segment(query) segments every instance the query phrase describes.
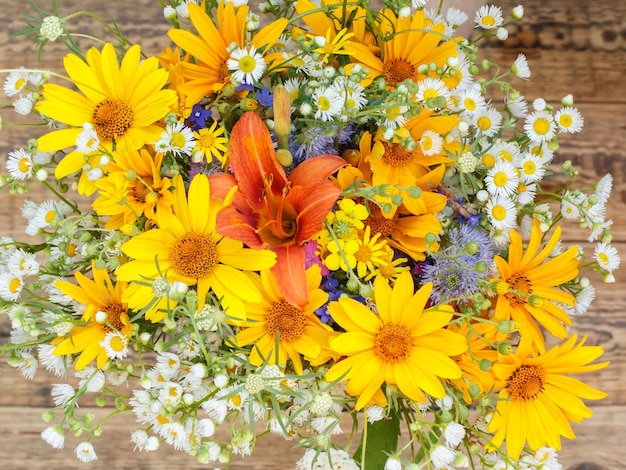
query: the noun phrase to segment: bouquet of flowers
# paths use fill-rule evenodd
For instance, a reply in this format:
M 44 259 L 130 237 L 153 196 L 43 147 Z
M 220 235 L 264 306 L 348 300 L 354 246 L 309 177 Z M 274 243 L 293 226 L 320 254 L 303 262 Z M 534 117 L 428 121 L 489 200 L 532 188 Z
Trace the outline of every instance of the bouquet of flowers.
M 611 242 L 605 207 L 613 184 L 609 174 L 590 187 L 576 185 L 576 171 L 568 161 L 557 169 L 552 163 L 559 133 L 578 133 L 584 122 L 570 95 L 554 106 L 539 97 L 529 104 L 510 82 L 531 76 L 523 54 L 507 67 L 478 59 L 478 42 L 487 37 L 506 38 L 506 24 L 523 16 L 522 5 L 505 14 L 499 6 L 484 5 L 473 14 L 477 39 L 470 40 L 454 32 L 469 16 L 458 9 L 426 8 L 421 0 L 387 0 L 377 9 L 364 0 L 268 0 L 256 11 L 243 0 L 161 0 L 161 9 L 172 25 L 160 56 L 148 57 L 112 23 L 109 36 L 83 48 L 84 38 L 72 33 L 72 19 L 28 2 L 39 14 L 26 16 L 30 26 L 22 32 L 40 42 L 61 41 L 69 48 L 62 74 L 24 68 L 5 71 L 4 89 L 18 114 L 31 116 L 49 129 L 26 146 L 9 152 L 1 185 L 21 195 L 34 185 L 46 186 L 52 197 L 42 203 L 26 201 L 22 211 L 32 243 L 1 238 L 0 307 L 13 324 L 10 340 L 0 351 L 28 379 L 42 366 L 68 381 L 52 385 L 54 408 L 45 413 L 44 441 L 61 449 L 67 432 L 83 437 L 75 452 L 82 462 L 96 459 L 97 439 L 105 424 L 77 406 L 90 397 L 115 413 L 134 413 L 138 425 L 129 434 L 136 450 L 153 451 L 166 443 L 203 461 L 228 464 L 234 456 L 249 456 L 263 434 L 275 433 L 303 449 L 296 469 L 538 468 L 557 469 L 561 438 L 576 438 L 570 425 L 593 414 L 582 401 L 606 396 L 570 375 L 604 368 L 601 349 L 568 332 L 573 317 L 587 311 L 595 292 L 584 272 L 599 271 L 609 283 L 621 260 Z M 568 218 L 589 230 L 590 256 L 581 244 L 565 247 L 560 233 Z M 541 182 L 556 169 L 568 177 L 566 184 L 554 191 Z

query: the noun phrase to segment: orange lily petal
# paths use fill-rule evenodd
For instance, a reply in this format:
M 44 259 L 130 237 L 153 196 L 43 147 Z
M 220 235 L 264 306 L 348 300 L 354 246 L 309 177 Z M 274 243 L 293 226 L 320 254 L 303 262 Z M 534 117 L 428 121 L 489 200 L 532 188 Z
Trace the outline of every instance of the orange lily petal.
M 273 250 L 277 255 L 277 261 L 272 270 L 279 288 L 285 299 L 294 306 L 303 307 L 307 305 L 309 301 L 309 295 L 305 267 L 305 247 L 302 245 L 288 245 L 290 246 L 278 247 Z
M 310 185 L 315 182 L 325 180 L 342 167 L 346 165 L 346 161 L 341 157 L 333 155 L 322 155 L 304 161 L 296 167 L 289 177 L 292 186 L 303 186 Z

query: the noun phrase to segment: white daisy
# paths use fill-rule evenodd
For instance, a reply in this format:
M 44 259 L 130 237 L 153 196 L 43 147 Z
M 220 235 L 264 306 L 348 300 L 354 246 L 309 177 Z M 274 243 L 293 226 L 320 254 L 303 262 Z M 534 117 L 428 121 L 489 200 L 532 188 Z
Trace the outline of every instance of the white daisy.
M 87 392 L 94 393 L 101 391 L 106 383 L 106 379 L 104 374 L 102 370 L 97 369 L 93 366 L 86 366 L 85 368 L 79 371 L 75 371 L 75 376 L 80 379 L 79 384 L 79 388 L 85 387 Z
M 511 162 L 499 161 L 489 170 L 484 180 L 488 191 L 493 196 L 507 196 L 513 194 L 517 188 L 519 180 L 518 172 Z
M 466 22 L 468 19 L 468 15 L 464 12 L 456 8 L 451 7 L 447 9 L 446 16 L 446 21 L 449 26 L 453 29 L 455 29 Z
M 128 353 L 128 338 L 119 331 L 110 331 L 105 335 L 104 339 L 100 342 L 100 346 L 106 351 L 107 356 L 111 359 L 122 359 L 126 357 Z
M 266 69 L 267 65 L 262 55 L 256 51 L 256 47 L 250 44 L 249 49 L 243 48 L 236 48 L 231 54 L 227 62 L 227 67 L 232 73 L 232 79 L 235 84 L 252 84 L 259 81 Z
M 455 457 L 454 451 L 447 447 L 443 445 L 438 445 L 431 451 L 429 455 L 432 462 L 436 468 L 444 469 L 442 468 L 449 468 L 453 464 Z
M 182 398 L 183 393 L 183 389 L 178 383 L 172 382 L 167 382 L 159 391 L 158 399 L 165 407 L 171 406 L 175 406 L 179 404 Z
M 162 376 L 166 378 L 166 380 L 170 380 L 178 373 L 181 368 L 181 361 L 178 355 L 168 352 L 162 352 L 157 358 L 157 363 L 155 367 Z
M 567 219 L 576 219 L 580 218 L 580 206 L 584 200 L 584 195 L 579 193 L 574 193 L 568 190 L 563 193 L 561 201 L 561 208 L 560 212 L 562 216 Z
M 171 152 L 176 156 L 185 155 L 190 156 L 195 146 L 195 140 L 193 131 L 182 122 L 178 122 L 174 124 L 168 124 L 165 131 L 155 145 L 161 153 Z
M 65 356 L 58 356 L 54 355 L 55 346 L 48 344 L 40 344 L 38 347 L 38 356 L 40 363 L 44 366 L 47 371 L 51 371 L 58 377 L 64 377 L 67 372 L 67 364 Z
M 421 101 L 426 103 L 428 107 L 436 107 L 435 105 L 431 106 L 429 103 L 438 98 L 444 98 L 446 101 L 451 94 L 450 91 L 444 82 L 438 78 L 428 77 L 418 83 L 418 89 L 415 96 L 417 100 Z
M 544 159 L 536 155 L 527 152 L 516 159 L 516 165 L 519 169 L 520 173 L 520 179 L 526 183 L 531 183 L 540 181 L 544 175 L 547 163 Z
M 71 385 L 67 384 L 53 384 L 51 390 L 51 395 L 56 406 L 60 407 L 64 407 L 75 397 L 76 391 Z
M 438 154 L 441 152 L 443 145 L 443 138 L 437 133 L 427 128 L 423 133 L 418 142 L 422 153 L 426 156 L 430 156 Z
M 304 82 L 298 77 L 294 77 L 284 81 L 283 85 L 285 89 L 289 94 L 292 103 L 297 100 L 303 87 Z
M 596 183 L 595 188 L 595 195 L 598 201 L 605 203 L 607 202 L 610 196 L 612 190 L 613 182 L 613 178 L 611 174 L 606 174 Z
M 515 227 L 516 223 L 517 210 L 513 201 L 507 197 L 496 197 L 489 200 L 486 206 L 487 215 L 493 226 L 496 230 L 503 231 L 507 231 L 512 228 Z
M 537 187 L 536 183 L 532 183 L 528 184 L 520 181 L 517 188 L 517 200 L 519 204 L 524 205 L 532 203 L 534 200 L 536 195 Z
M 456 64 L 452 65 L 448 64 L 448 68 L 446 70 L 448 87 L 458 92 L 469 87 L 474 83 L 473 76 L 470 72 L 470 63 L 466 55 L 459 51 L 456 59 Z M 455 81 L 457 85 L 454 85 Z
M 21 277 L 10 272 L 4 272 L 0 274 L 0 297 L 5 300 L 10 301 L 17 301 L 19 298 L 21 293 L 24 286 L 24 281 Z
M 76 447 L 75 452 L 78 459 L 82 462 L 89 462 L 94 461 L 98 459 L 94 448 L 92 444 L 88 442 L 82 442 Z
M 480 92 L 480 90 L 475 87 L 468 87 L 459 94 L 458 99 L 458 105 L 463 115 L 471 117 L 480 112 L 484 111 L 486 108 L 486 104 L 484 96 Z
M 496 157 L 496 161 L 502 161 L 507 162 L 514 163 L 518 160 L 520 153 L 520 149 L 518 144 L 514 141 L 509 142 L 501 140 L 497 140 L 493 146 L 492 151 Z
M 539 111 L 535 111 L 526 117 L 524 128 L 526 134 L 531 141 L 536 142 L 546 142 L 551 140 L 555 136 L 556 126 L 553 116 L 548 112 L 544 110 Z
M 613 220 L 609 219 L 602 223 L 592 227 L 592 231 L 587 240 L 587 241 L 592 242 L 597 241 L 604 233 L 608 231 L 613 224 Z
M 24 180 L 32 177 L 32 171 L 33 163 L 32 156 L 24 149 L 20 148 L 9 152 L 6 164 L 7 170 L 12 177 L 18 180 Z
M 7 261 L 7 267 L 9 271 L 15 275 L 23 277 L 37 274 L 39 271 L 39 263 L 36 259 L 36 255 L 33 253 L 28 253 L 21 249 L 17 249 L 9 258 Z
M 12 104 L 15 110 L 15 112 L 23 116 L 26 116 L 30 114 L 32 110 L 34 102 L 30 95 L 24 96 L 20 95 L 20 97 L 15 100 Z
M 30 72 L 20 67 L 20 69 L 12 72 L 6 77 L 4 84 L 4 91 L 7 96 L 10 97 L 14 96 L 19 93 L 22 92 L 28 83 Z
M 528 104 L 525 99 L 523 95 L 517 95 L 511 98 L 508 94 L 505 100 L 505 103 L 511 115 L 517 118 L 525 118 L 528 113 Z
M 107 372 L 107 381 L 115 386 L 120 386 L 127 383 L 129 375 L 128 371 L 121 369 L 123 370 L 115 370 Z
M 531 77 L 531 72 L 525 55 L 520 53 L 511 68 L 511 72 L 518 77 L 523 79 L 527 79 Z
M 34 377 L 38 368 L 39 362 L 35 356 L 26 351 L 21 351 L 21 359 L 17 365 L 17 367 L 25 378 L 31 381 Z
M 595 288 L 590 284 L 586 286 L 580 291 L 576 294 L 574 306 L 574 311 L 576 315 L 582 315 L 587 311 L 595 297 Z
M 601 268 L 606 271 L 611 272 L 615 270 L 619 267 L 621 260 L 619 255 L 617 251 L 614 247 L 607 243 L 598 243 L 594 251 L 594 258 L 598 263 Z
M 64 435 L 63 431 L 62 426 L 51 426 L 42 431 L 41 436 L 44 441 L 52 447 L 56 449 L 62 449 L 64 446 Z
M 556 112 L 554 118 L 558 127 L 561 132 L 572 133 L 577 133 L 581 131 L 583 127 L 584 119 L 578 109 L 574 107 L 564 107 Z
M 315 90 L 312 96 L 313 103 L 315 104 L 316 110 L 314 117 L 323 121 L 331 121 L 333 118 L 341 113 L 343 107 L 344 101 L 340 94 L 335 89 L 328 87 L 320 87 Z
M 350 110 L 358 110 L 364 107 L 368 102 L 368 101 L 364 93 L 364 87 L 344 76 L 340 76 L 335 80 L 331 86 L 331 88 L 335 89 L 344 100 L 344 107 Z
M 459 423 L 453 421 L 447 424 L 444 429 L 443 435 L 447 446 L 453 448 L 460 444 L 465 436 L 465 427 Z
M 392 129 L 397 129 L 405 124 L 407 120 L 405 113 L 409 110 L 409 106 L 399 105 L 391 106 L 385 109 L 385 121 L 382 123 L 385 128 Z M 393 131 L 387 131 L 392 135 L 393 135 Z
M 100 144 L 100 140 L 96 132 L 93 127 L 90 123 L 84 123 L 83 126 L 83 130 L 77 137 L 75 145 L 78 152 L 85 153 L 92 153 L 97 151 Z
M 474 20 L 477 26 L 486 29 L 497 29 L 502 25 L 504 20 L 502 11 L 499 6 L 491 5 L 483 5 L 476 11 Z
M 476 127 L 480 130 L 482 134 L 488 137 L 491 137 L 495 135 L 499 132 L 502 121 L 502 116 L 494 107 L 489 107 L 476 113 L 473 121 Z

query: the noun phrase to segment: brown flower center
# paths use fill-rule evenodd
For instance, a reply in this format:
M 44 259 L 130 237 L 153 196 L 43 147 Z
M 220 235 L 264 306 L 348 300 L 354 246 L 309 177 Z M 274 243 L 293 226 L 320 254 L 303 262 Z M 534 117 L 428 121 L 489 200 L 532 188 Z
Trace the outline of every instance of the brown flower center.
M 395 167 L 400 167 L 408 164 L 413 161 L 413 153 L 407 150 L 399 143 L 393 143 L 390 145 L 386 143 L 383 143 L 384 149 L 385 149 L 382 158 L 385 163 L 390 166 Z
M 514 371 L 512 375 L 508 378 L 506 387 L 512 400 L 526 400 L 535 399 L 543 391 L 546 380 L 546 372 L 542 367 L 535 365 L 522 365 Z
M 105 324 L 102 324 L 103 330 L 104 328 L 107 332 L 114 331 L 121 331 L 124 325 L 122 321 L 121 317 L 127 313 L 127 310 L 122 304 L 114 302 L 116 303 L 110 303 L 99 309 L 107 314 L 107 320 Z
M 364 224 L 369 226 L 372 234 L 380 233 L 382 237 L 388 237 L 394 232 L 399 215 L 397 211 L 391 218 L 386 218 L 379 207 L 375 204 L 370 203 L 369 206 L 370 214 L 367 219 L 364 220 Z
M 528 299 L 533 293 L 532 283 L 527 277 L 519 273 L 515 273 L 507 282 L 511 290 L 511 291 L 504 295 L 510 303 L 516 305 L 528 304 Z
M 381 359 L 387 362 L 395 362 L 409 357 L 413 341 L 412 335 L 405 327 L 391 324 L 386 324 L 379 330 L 374 339 L 374 351 Z
M 120 99 L 112 98 L 106 98 L 98 104 L 94 110 L 92 117 L 92 124 L 97 134 L 101 141 L 110 141 L 125 134 L 128 129 L 132 126 L 134 118 L 133 110 L 127 103 Z
M 137 202 L 142 203 L 146 203 L 146 196 L 152 192 L 153 178 L 150 176 L 145 176 L 140 179 L 138 178 L 132 181 L 129 188 L 129 193 Z
M 268 333 L 272 336 L 279 334 L 281 341 L 291 342 L 297 340 L 303 334 L 306 321 L 306 317 L 302 311 L 298 308 L 285 301 L 282 301 L 274 304 L 266 314 L 266 325 Z
M 216 245 L 207 234 L 190 232 L 177 239 L 170 251 L 169 258 L 174 269 L 180 274 L 187 277 L 196 279 L 203 278 L 210 274 L 218 262 L 218 255 Z
M 402 58 L 396 58 L 384 64 L 383 71 L 386 75 L 386 82 L 395 85 L 407 79 L 410 79 L 414 77 L 416 70 L 414 65 Z

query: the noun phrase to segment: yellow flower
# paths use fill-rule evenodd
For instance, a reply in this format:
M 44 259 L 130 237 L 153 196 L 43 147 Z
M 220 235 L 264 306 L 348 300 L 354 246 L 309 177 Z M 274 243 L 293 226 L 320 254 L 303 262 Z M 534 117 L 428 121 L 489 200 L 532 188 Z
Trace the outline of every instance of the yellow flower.
M 372 272 L 375 268 L 386 264 L 385 260 L 388 256 L 389 250 L 386 240 L 379 241 L 380 233 L 375 233 L 372 238 L 371 233 L 370 226 L 367 226 L 361 237 L 357 239 L 358 249 L 354 254 L 356 261 L 357 274 L 360 278 L 364 278 L 368 272 Z
M 95 183 L 100 195 L 91 205 L 98 215 L 111 216 L 104 227 L 108 229 L 120 229 L 125 225 L 135 223 L 138 218 L 143 215 L 162 226 L 167 226 L 172 215 L 172 207 L 174 200 L 169 179 L 161 177 L 161 167 L 163 159 L 163 154 L 157 153 L 153 155 L 144 148 L 139 151 L 119 152 L 114 153 L 115 163 L 109 167 L 110 174 Z
M 328 310 L 335 322 L 346 331 L 331 341 L 331 349 L 345 358 L 331 367 L 325 376 L 328 381 L 347 380 L 347 393 L 357 397 L 356 409 L 360 409 L 371 403 L 386 405 L 387 401 L 381 387 L 384 383 L 397 386 L 406 397 L 421 403 L 425 402 L 427 394 L 433 397 L 442 398 L 447 394 L 440 379 L 456 379 L 461 377 L 461 370 L 450 357 L 466 352 L 467 344 L 464 337 L 445 328 L 454 316 L 451 306 L 443 305 L 429 309 L 424 309 L 432 289 L 432 284 L 426 284 L 415 293 L 413 279 L 409 272 L 404 272 L 398 277 L 392 289 L 381 277 L 374 281 L 374 300 L 378 314 L 374 313 L 363 304 L 353 299 L 345 297 L 329 304 Z
M 506 452 L 512 458 L 518 458 L 526 441 L 533 452 L 545 445 L 560 451 L 561 445 L 560 436 L 572 439 L 576 437 L 569 422 L 579 422 L 592 416 L 593 412 L 580 399 L 603 399 L 607 394 L 585 384 L 579 380 L 565 375 L 598 370 L 607 366 L 608 362 L 590 364 L 604 352 L 601 346 L 584 346 L 586 336 L 576 345 L 577 335 L 572 335 L 565 343 L 556 346 L 546 352 L 537 354 L 527 345 L 521 344 L 515 354 L 501 356 L 498 364 L 494 365 L 493 371 L 498 381 L 496 388 L 500 388 L 496 411 L 488 425 L 488 431 L 496 433 L 489 444 L 498 448 L 506 439 Z
M 210 128 L 203 128 L 193 133 L 196 139 L 196 145 L 193 152 L 200 152 L 207 161 L 211 161 L 214 156 L 223 166 L 226 160 L 225 155 L 227 150 L 226 146 L 228 139 L 223 136 L 225 129 L 221 126 L 217 128 L 217 121 L 214 121 Z
M 231 317 L 227 320 L 241 328 L 235 338 L 236 345 L 241 347 L 254 344 L 248 360 L 251 364 L 259 366 L 264 363 L 275 364 L 284 368 L 289 358 L 296 374 L 302 374 L 303 370 L 301 356 L 308 360 L 319 359 L 327 348 L 333 330 L 322 323 L 314 312 L 328 300 L 328 294 L 319 288 L 322 279 L 319 266 L 315 265 L 307 270 L 306 275 L 309 292 L 309 303 L 303 307 L 298 307 L 286 301 L 277 284 L 271 270 L 262 270 L 260 276 L 255 275 L 253 280 L 262 294 L 261 300 L 257 302 L 245 301 L 247 317 L 246 321 L 238 321 Z
M 188 197 L 185 192 L 181 175 L 174 176 L 173 184 L 176 189 L 172 216 L 167 227 L 162 227 L 141 233 L 122 245 L 121 250 L 133 260 L 121 266 L 117 272 L 118 279 L 136 283 L 129 287 L 124 298 L 134 310 L 139 310 L 151 304 L 145 316 L 154 322 L 162 320 L 166 315 L 167 298 L 154 300 L 153 290 L 144 283 L 165 276 L 169 282 L 180 281 L 190 286 L 197 286 L 199 310 L 203 305 L 209 290 L 213 291 L 229 314 L 245 318 L 243 298 L 250 301 L 261 301 L 261 295 L 257 287 L 243 271 L 255 271 L 272 267 L 275 263 L 276 255 L 268 250 L 244 248 L 241 242 L 219 235 L 215 229 L 217 212 L 223 207 L 223 201 L 211 197 L 209 178 L 202 173 L 194 177 L 189 188 Z
M 113 44 L 106 43 L 101 52 L 94 47 L 86 53 L 86 63 L 75 54 L 68 54 L 63 62 L 69 76 L 81 93 L 55 84 L 43 85 L 43 100 L 36 104 L 36 109 L 44 115 L 68 126 L 68 128 L 53 131 L 38 138 L 38 151 L 51 152 L 75 146 L 77 137 L 82 132 L 85 122 L 92 125 L 102 146 L 109 152 L 114 149 L 120 151 L 137 150 L 145 144 L 158 140 L 163 129 L 158 123 L 176 103 L 176 91 L 162 89 L 168 78 L 167 71 L 159 68 L 157 57 L 142 58 L 140 48 L 137 44 L 128 50 L 119 65 Z M 61 178 L 79 171 L 85 163 L 85 155 L 75 150 L 64 157 L 56 167 L 55 176 Z
M 538 221 L 534 220 L 530 238 L 525 253 L 520 235 L 516 231 L 511 231 L 508 261 L 499 256 L 493 257 L 501 277 L 492 279 L 497 285 L 497 299 L 494 317 L 495 321 L 513 320 L 518 324 L 522 343 L 528 341 L 540 352 L 545 351 L 544 337 L 539 325 L 561 340 L 568 336 L 566 326 L 571 326 L 571 319 L 558 304 L 574 305 L 574 296 L 557 288 L 575 278 L 579 272 L 578 248 L 574 246 L 563 253 L 545 262 L 555 248 L 560 238 L 561 229 L 558 225 L 548 243 L 540 250 L 542 235 Z
M 101 344 L 108 333 L 117 332 L 128 340 L 131 333 L 131 325 L 127 310 L 127 304 L 122 301 L 122 296 L 127 286 L 125 282 L 113 283 L 105 269 L 96 269 L 95 262 L 92 262 L 93 281 L 78 271 L 74 274 L 78 285 L 64 281 L 58 281 L 54 284 L 60 291 L 86 307 L 81 319 L 83 325 L 74 327 L 66 336 L 52 342 L 56 347 L 53 354 L 57 356 L 80 353 L 75 366 L 76 370 L 81 370 L 96 358 L 98 368 L 104 367 L 108 359 L 106 348 Z M 97 315 L 100 311 L 106 315 L 106 321 L 97 321 Z
M 187 107 L 197 103 L 204 97 L 220 90 L 231 78 L 227 64 L 233 42 L 239 48 L 254 46 L 257 50 L 264 50 L 264 61 L 269 64 L 274 60 L 274 56 L 266 53 L 280 37 L 288 23 L 287 18 L 280 18 L 258 31 L 250 41 L 244 41 L 249 10 L 248 5 L 242 5 L 236 8 L 232 2 L 226 2 L 222 0 L 217 7 L 216 18 L 217 26 L 202 6 L 189 2 L 189 16 L 199 35 L 180 29 L 173 29 L 168 32 L 169 39 L 197 59 L 196 63 L 180 62 L 180 71 L 186 83 L 176 85 L 178 92 L 185 96 Z

